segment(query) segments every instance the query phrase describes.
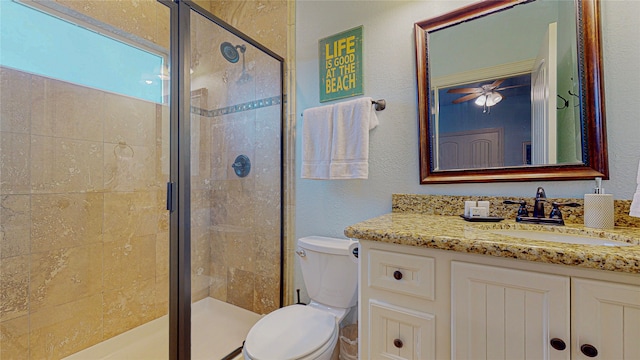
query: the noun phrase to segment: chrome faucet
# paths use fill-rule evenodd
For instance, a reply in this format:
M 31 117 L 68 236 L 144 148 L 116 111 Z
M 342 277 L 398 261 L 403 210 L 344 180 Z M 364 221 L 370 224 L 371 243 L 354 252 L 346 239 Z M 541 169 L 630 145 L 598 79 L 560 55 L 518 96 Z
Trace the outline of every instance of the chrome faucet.
M 535 199 L 533 214 L 533 217 L 538 218 L 544 218 L 545 216 L 545 210 L 546 194 L 543 188 L 542 187 L 538 187 L 536 192 Z

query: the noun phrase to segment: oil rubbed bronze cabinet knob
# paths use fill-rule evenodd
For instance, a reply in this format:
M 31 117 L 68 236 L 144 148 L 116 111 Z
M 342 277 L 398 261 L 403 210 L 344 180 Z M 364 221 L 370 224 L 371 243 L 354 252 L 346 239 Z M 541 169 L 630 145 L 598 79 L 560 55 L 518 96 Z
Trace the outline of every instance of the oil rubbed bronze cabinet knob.
M 401 280 L 403 276 L 402 272 L 398 270 L 396 270 L 395 272 L 394 270 L 393 277 L 397 280 Z
M 396 348 L 400 348 L 399 349 L 403 347 L 403 343 L 401 339 L 394 339 L 393 343 Z
M 581 351 L 585 356 L 590 357 L 595 357 L 598 355 L 598 351 L 597 350 L 593 345 L 589 344 L 583 344 L 580 348 Z
M 561 351 L 566 349 L 566 343 L 561 339 L 557 338 L 553 338 L 550 340 L 550 344 L 554 349 L 559 350 Z

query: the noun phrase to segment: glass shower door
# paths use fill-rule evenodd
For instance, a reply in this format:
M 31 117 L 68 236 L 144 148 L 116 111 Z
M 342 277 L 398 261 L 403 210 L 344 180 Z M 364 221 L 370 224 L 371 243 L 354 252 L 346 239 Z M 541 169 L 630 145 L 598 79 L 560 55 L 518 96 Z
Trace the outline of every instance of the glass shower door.
M 221 358 L 239 351 L 250 328 L 261 316 L 281 307 L 282 186 L 282 59 L 199 7 L 190 14 L 190 113 L 191 279 L 191 352 L 192 359 Z

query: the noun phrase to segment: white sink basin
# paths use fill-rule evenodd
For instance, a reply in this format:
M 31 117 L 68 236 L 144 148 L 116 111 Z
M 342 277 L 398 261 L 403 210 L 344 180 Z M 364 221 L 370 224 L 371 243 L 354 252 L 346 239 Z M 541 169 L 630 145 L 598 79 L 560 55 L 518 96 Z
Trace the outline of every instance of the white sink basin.
M 630 243 L 588 236 L 562 233 L 539 231 L 523 230 L 502 229 L 490 230 L 490 232 L 495 234 L 515 237 L 536 240 L 564 243 L 601 246 L 628 246 L 635 245 Z

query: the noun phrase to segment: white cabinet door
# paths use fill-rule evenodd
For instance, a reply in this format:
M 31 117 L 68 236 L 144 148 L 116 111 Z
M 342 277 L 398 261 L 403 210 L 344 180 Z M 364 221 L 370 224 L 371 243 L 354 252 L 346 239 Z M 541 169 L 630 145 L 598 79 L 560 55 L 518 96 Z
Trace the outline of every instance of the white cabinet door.
M 453 261 L 451 267 L 452 359 L 570 359 L 569 342 L 570 337 L 569 282 L 568 277 L 458 262 Z M 558 350 L 550 346 L 551 339 L 564 342 L 566 349 Z
M 369 359 L 420 360 L 435 359 L 435 316 L 374 300 L 370 300 L 369 306 L 370 324 L 369 334 L 370 344 Z
M 572 278 L 572 351 L 575 359 L 587 359 L 593 357 L 600 359 L 636 360 L 640 358 L 640 287 L 592 280 Z

